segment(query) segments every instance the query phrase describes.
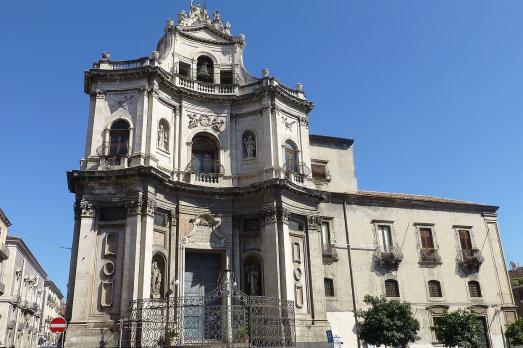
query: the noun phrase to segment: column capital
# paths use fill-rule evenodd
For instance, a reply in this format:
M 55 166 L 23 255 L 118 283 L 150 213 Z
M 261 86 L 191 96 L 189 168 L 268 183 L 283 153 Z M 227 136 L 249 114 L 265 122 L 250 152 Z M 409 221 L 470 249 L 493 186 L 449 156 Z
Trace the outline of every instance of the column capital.
M 322 218 L 320 216 L 314 215 L 309 215 L 311 216 L 307 216 L 307 224 L 308 230 L 319 230 L 321 227 L 322 222 Z
M 75 218 L 86 217 L 90 217 L 90 218 L 94 217 L 95 213 L 95 203 L 92 201 L 81 199 L 82 200 L 77 200 L 74 205 L 75 217 Z
M 154 216 L 157 206 L 155 198 L 145 197 L 142 192 L 137 192 L 136 196 L 132 197 L 126 201 L 125 205 L 127 209 L 127 214 L 130 215 L 146 214 L 147 215 Z

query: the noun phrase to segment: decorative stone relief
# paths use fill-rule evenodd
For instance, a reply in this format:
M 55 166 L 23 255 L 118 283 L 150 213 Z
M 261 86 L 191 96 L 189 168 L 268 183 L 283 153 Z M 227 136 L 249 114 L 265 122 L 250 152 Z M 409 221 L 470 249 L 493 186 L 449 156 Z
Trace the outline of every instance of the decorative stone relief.
M 189 129 L 197 127 L 199 125 L 203 127 L 209 127 L 217 132 L 221 132 L 225 124 L 224 120 L 218 117 L 210 115 L 192 113 L 194 114 L 188 114 L 189 120 L 190 118 L 188 127 Z
M 94 95 L 97 99 L 105 99 L 106 95 L 106 91 L 101 89 L 96 89 Z
M 292 274 L 293 274 L 295 295 L 295 304 L 298 309 L 302 309 L 305 305 L 305 296 L 306 296 L 304 288 L 305 274 L 305 268 L 303 244 L 303 236 L 291 235 L 291 243 L 293 267 Z
M 188 221 L 193 224 L 193 228 L 182 237 L 181 241 L 183 244 L 187 244 L 191 238 L 195 237 L 195 241 L 204 242 L 210 241 L 213 236 L 217 238 L 222 246 L 227 246 L 228 241 L 224 237 L 219 231 L 219 229 L 222 221 L 209 214 L 202 214 L 193 219 Z
M 127 95 L 129 96 L 124 96 L 119 98 L 117 101 L 117 103 L 120 107 L 128 110 L 129 105 L 133 103 L 134 99 L 134 95 Z
M 76 217 L 94 217 L 95 211 L 95 206 L 93 202 L 85 200 L 79 200 L 81 201 L 76 201 L 74 207 Z
M 160 148 L 166 151 L 168 151 L 169 145 L 169 130 L 164 123 L 165 122 L 160 122 L 158 128 L 157 144 L 158 148 Z
M 117 239 L 117 234 L 113 232 L 107 232 L 103 238 L 102 260 L 101 277 L 101 288 L 100 307 L 107 308 L 112 306 L 114 276 L 116 269 L 115 261 L 116 263 Z
M 139 192 L 136 196 L 131 198 L 127 201 L 125 205 L 127 209 L 128 215 L 146 214 L 154 217 L 155 210 L 157 205 L 155 200 L 151 198 L 144 198 L 142 192 Z
M 316 230 L 320 229 L 320 228 L 322 221 L 321 217 L 317 216 L 308 216 L 307 219 L 308 229 L 311 230 Z
M 206 25 L 210 26 L 216 30 L 230 36 L 230 31 L 231 25 L 229 22 L 223 23 L 220 12 L 216 11 L 212 13 L 212 20 L 210 17 L 206 8 L 201 6 L 199 2 L 193 4 L 191 0 L 190 10 L 188 14 L 183 10 L 178 13 L 178 26 L 183 27 L 199 25 Z
M 282 116 L 283 122 L 285 126 L 285 128 L 289 130 L 289 131 L 293 131 L 292 130 L 293 125 L 296 123 L 296 120 L 292 120 L 284 116 Z

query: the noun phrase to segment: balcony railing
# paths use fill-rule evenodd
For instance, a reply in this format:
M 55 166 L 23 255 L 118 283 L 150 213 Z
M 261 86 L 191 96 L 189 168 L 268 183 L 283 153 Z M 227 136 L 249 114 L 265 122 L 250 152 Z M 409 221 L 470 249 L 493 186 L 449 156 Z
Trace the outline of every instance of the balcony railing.
M 305 163 L 301 162 L 296 164 L 292 164 L 286 163 L 283 168 L 284 173 L 286 178 L 291 181 L 298 184 L 302 184 L 305 182 L 305 178 L 309 176 L 311 172 L 310 168 L 305 164 Z
M 477 272 L 484 261 L 484 257 L 481 255 L 481 251 L 476 248 L 472 249 L 466 249 L 462 250 L 458 255 L 458 262 L 461 266 L 467 270 Z
M 424 248 L 420 249 L 420 259 L 419 263 L 421 264 L 430 265 L 437 265 L 442 263 L 442 260 L 437 248 Z
M 322 248 L 322 254 L 323 258 L 328 259 L 335 261 L 337 261 L 339 258 L 335 245 L 323 245 Z
M 403 259 L 403 255 L 398 245 L 395 243 L 384 250 L 380 247 L 376 248 L 373 256 L 376 262 L 377 262 L 383 266 L 398 267 Z
M 108 167 L 127 166 L 127 160 L 129 156 L 130 152 L 130 147 L 127 141 L 120 143 L 110 143 L 101 145 L 96 151 L 97 154 L 100 159 L 100 165 Z
M 212 94 L 227 95 L 238 95 L 238 85 L 234 84 L 217 84 L 204 82 L 190 79 L 181 75 L 176 74 L 174 79 L 175 85 L 181 87 L 200 92 Z
M 219 183 L 220 178 L 224 175 L 225 169 L 219 160 L 193 159 L 187 166 L 185 172 L 186 174 L 191 176 L 191 182 L 204 183 L 212 184 Z

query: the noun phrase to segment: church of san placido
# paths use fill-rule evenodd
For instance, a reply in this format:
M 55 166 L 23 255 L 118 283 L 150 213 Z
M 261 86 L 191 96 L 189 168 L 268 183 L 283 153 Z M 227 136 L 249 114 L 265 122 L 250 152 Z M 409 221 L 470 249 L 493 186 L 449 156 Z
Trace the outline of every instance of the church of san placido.
M 176 21 L 168 20 L 156 48 L 150 55 L 132 60 L 113 60 L 107 52 L 85 74 L 84 90 L 90 99 L 85 154 L 78 169 L 68 172 L 68 188 L 76 196 L 74 237 L 68 287 L 66 347 L 160 347 L 164 346 L 251 347 L 328 347 L 326 333 L 329 329 L 347 348 L 357 346 L 355 311 L 364 308 L 365 294 L 387 296 L 412 303 L 414 314 L 421 324 L 420 339 L 414 347 L 432 347 L 438 343 L 430 329 L 434 319 L 448 309 L 471 308 L 483 326 L 482 347 L 505 347 L 503 327 L 517 318 L 498 229 L 496 206 L 434 197 L 358 190 L 354 167 L 353 140 L 309 133 L 309 115 L 314 105 L 306 96 L 302 85 L 287 87 L 265 69 L 257 77 L 248 73 L 243 61 L 246 36 L 233 34 L 230 23 L 196 3 L 187 12 L 181 10 Z

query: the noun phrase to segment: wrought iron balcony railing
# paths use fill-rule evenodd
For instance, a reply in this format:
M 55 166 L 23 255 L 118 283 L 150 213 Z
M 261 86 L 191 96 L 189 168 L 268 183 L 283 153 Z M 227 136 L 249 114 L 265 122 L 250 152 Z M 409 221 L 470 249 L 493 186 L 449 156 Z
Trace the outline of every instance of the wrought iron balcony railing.
M 380 247 L 376 248 L 374 254 L 374 258 L 380 265 L 387 266 L 398 267 L 403 259 L 403 255 L 398 245 L 395 243 L 384 250 Z
M 484 257 L 481 255 L 481 251 L 476 248 L 471 249 L 463 249 L 458 255 L 458 263 L 464 268 L 470 271 L 478 271 L 481 265 L 484 261 Z
M 442 260 L 437 248 L 421 248 L 420 251 L 420 259 L 419 263 L 421 264 L 432 265 L 437 265 L 442 263 Z
M 104 166 L 110 167 L 119 166 L 126 166 L 127 162 L 130 152 L 130 147 L 128 142 L 119 142 L 117 143 L 112 143 L 104 144 L 97 148 L 96 152 L 100 160 L 100 164 Z
M 335 245 L 330 244 L 328 245 L 323 245 L 322 250 L 322 256 L 325 258 L 330 259 L 334 261 L 338 260 L 339 258 Z
M 285 177 L 295 183 L 302 184 L 304 183 L 306 177 L 310 176 L 311 171 L 309 167 L 303 161 L 298 163 L 285 163 L 283 167 L 283 172 L 285 173 Z

